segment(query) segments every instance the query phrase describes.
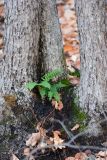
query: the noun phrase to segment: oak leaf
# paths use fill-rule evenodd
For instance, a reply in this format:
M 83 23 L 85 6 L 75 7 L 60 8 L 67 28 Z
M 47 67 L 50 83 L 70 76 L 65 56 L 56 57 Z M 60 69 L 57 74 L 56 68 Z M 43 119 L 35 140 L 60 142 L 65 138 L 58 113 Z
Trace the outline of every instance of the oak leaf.
M 57 148 L 61 149 L 66 147 L 63 145 L 64 140 L 60 138 L 61 133 L 58 131 L 54 131 L 53 133 L 53 137 L 54 138 L 50 137 L 50 141 L 51 141 L 55 144 L 53 145 L 58 145 L 60 146 L 55 146 L 55 149 L 59 149 Z M 62 144 L 62 145 L 61 146 L 61 144 Z
M 46 137 L 46 130 L 43 128 L 39 126 L 38 129 L 40 130 L 36 133 L 32 133 L 30 137 L 26 142 L 26 146 L 33 146 L 37 145 L 38 142 L 40 142 L 41 138 L 45 137 L 44 138 Z
M 26 146 L 34 146 L 40 141 L 41 137 L 41 136 L 40 132 L 36 132 L 38 133 L 32 133 L 32 134 L 28 140 L 26 142 Z

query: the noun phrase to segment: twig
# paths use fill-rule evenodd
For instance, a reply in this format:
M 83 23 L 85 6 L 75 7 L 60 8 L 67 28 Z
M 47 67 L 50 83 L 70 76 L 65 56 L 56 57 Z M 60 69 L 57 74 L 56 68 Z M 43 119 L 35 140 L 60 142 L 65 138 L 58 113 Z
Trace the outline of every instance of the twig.
M 57 145 L 53 144 L 54 145 L 48 145 L 44 147 L 42 147 L 34 148 L 31 152 L 29 156 L 33 155 L 35 153 L 39 150 L 53 148 L 53 147 L 58 148 L 63 147 L 67 147 L 75 149 L 89 149 L 96 150 L 100 150 L 104 151 L 107 150 L 107 148 L 106 147 L 102 147 L 90 146 L 83 145 L 77 146 L 79 145 L 73 145 L 69 144 L 69 142 L 68 142 L 66 143 L 65 143 Z
M 64 123 L 59 120 L 55 119 L 51 119 L 51 121 L 53 121 L 59 123 L 65 131 L 69 137 L 70 139 L 74 136 L 67 128 L 64 124 Z
M 70 144 L 70 143 L 74 142 L 74 140 L 81 136 L 86 134 L 87 133 L 89 132 L 85 131 L 80 133 L 79 133 L 73 137 L 72 138 L 68 143 Z
M 63 128 L 69 137 L 69 136 L 70 140 L 69 142 L 71 141 L 72 142 L 76 145 L 76 142 L 74 141 L 76 138 L 73 137 L 76 137 L 67 128 L 64 124 L 63 122 L 60 121 L 61 120 L 53 119 L 53 121 L 54 121 L 60 124 Z M 78 150 L 81 151 L 81 149 Z M 71 140 L 72 140 L 72 141 Z

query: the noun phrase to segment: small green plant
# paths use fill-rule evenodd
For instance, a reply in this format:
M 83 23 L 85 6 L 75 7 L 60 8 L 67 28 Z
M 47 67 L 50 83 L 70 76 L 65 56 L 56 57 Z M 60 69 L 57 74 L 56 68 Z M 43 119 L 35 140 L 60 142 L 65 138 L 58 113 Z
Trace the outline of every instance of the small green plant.
M 31 91 L 35 88 L 37 88 L 38 89 L 40 94 L 42 98 L 43 100 L 43 98 L 48 97 L 49 100 L 51 101 L 53 99 L 57 101 L 58 103 L 60 100 L 60 95 L 59 93 L 60 89 L 61 89 L 68 86 L 69 82 L 67 79 L 60 80 L 56 81 L 54 79 L 62 75 L 63 73 L 63 71 L 59 69 L 55 69 L 57 70 L 54 70 L 50 72 L 49 72 L 46 74 L 41 78 L 41 82 L 40 83 L 34 82 L 30 82 L 26 84 L 26 88 L 30 90 Z
M 69 75 L 74 76 L 80 78 L 80 71 L 78 69 L 74 68 L 76 70 L 73 72 L 69 71 Z
M 85 129 L 86 129 L 86 124 L 88 117 L 88 116 L 78 105 L 78 99 L 79 98 L 75 97 L 72 102 L 72 104 L 71 102 L 72 110 L 73 120 L 74 124 L 79 124 L 80 126 L 79 130 L 82 131 Z

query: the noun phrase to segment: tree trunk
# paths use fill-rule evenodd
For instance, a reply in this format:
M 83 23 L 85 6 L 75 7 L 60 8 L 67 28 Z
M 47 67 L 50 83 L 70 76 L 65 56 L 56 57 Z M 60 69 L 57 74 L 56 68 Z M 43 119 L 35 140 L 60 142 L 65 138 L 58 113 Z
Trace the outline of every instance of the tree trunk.
M 13 129 L 11 130 L 10 126 L 16 128 L 20 126 L 21 129 L 20 121 L 16 119 L 19 118 L 19 113 L 18 116 L 11 113 L 11 106 L 13 111 L 19 110 L 20 106 L 24 107 L 30 107 L 33 105 L 30 93 L 26 90 L 24 86 L 26 82 L 33 81 L 39 81 L 42 75 L 47 72 L 54 69 L 59 68 L 64 68 L 63 49 L 61 35 L 58 19 L 55 0 L 44 0 L 40 1 L 36 0 L 5 0 L 5 37 L 4 41 L 5 45 L 4 51 L 5 55 L 4 59 L 0 63 L 0 121 L 7 117 L 11 117 L 11 121 L 10 118 L 8 123 L 6 118 L 5 123 L 7 124 L 3 124 L 0 128 L 0 132 L 4 137 L 4 133 L 8 133 L 13 132 Z M 20 137 L 25 135 L 21 130 L 19 135 L 19 139 L 21 139 Z M 7 113 L 7 108 L 9 109 L 9 113 Z
M 77 19 L 78 25 L 79 35 L 80 39 L 81 69 L 80 91 L 80 106 L 88 113 L 91 118 L 92 119 L 99 118 L 101 113 L 104 111 L 103 108 L 104 106 L 107 107 L 107 1 L 103 0 L 99 1 L 100 0 L 76 0 L 75 4 L 76 4 Z
M 55 0 L 47 0 L 49 1 L 44 0 L 41 2 L 36 1 L 32 0 L 21 1 L 15 0 L 14 2 L 12 1 L 5 1 L 6 20 L 5 47 L 5 51 L 6 55 L 4 63 L 3 61 L 3 66 L 1 78 L 2 80 L 5 76 L 5 81 L 3 80 L 4 86 L 6 91 L 6 86 L 8 87 L 7 91 L 9 91 L 10 93 L 11 87 L 15 89 L 20 88 L 24 82 L 25 82 L 29 80 L 38 80 L 41 76 L 43 73 L 56 68 L 62 68 L 64 63 L 63 62 L 63 55 L 62 49 L 61 36 L 57 14 L 55 3 Z
M 15 0 L 11 0 L 9 1 L 5 0 L 5 57 L 1 64 L 0 83 L 0 88 L 1 96 L 7 94 L 15 93 L 19 91 L 24 92 L 23 87 L 24 84 L 29 81 L 33 81 L 40 80 L 41 76 L 48 71 L 58 68 L 63 68 L 64 66 L 63 53 L 61 35 L 58 19 L 56 7 L 55 0 L 44 0 L 39 2 L 34 0 L 21 0 L 23 1 Z

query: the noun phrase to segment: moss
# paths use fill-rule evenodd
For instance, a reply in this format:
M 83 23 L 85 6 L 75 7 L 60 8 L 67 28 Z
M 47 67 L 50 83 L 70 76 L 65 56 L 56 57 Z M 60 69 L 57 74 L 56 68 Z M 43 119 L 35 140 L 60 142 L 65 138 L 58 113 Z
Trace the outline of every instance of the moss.
M 72 108 L 72 112 L 73 122 L 74 123 L 76 124 L 77 122 L 80 126 L 80 131 L 84 131 L 82 130 L 86 129 L 86 124 L 88 117 L 88 115 L 83 111 L 82 110 L 78 105 L 78 100 L 76 99 L 74 99 L 71 104 Z

